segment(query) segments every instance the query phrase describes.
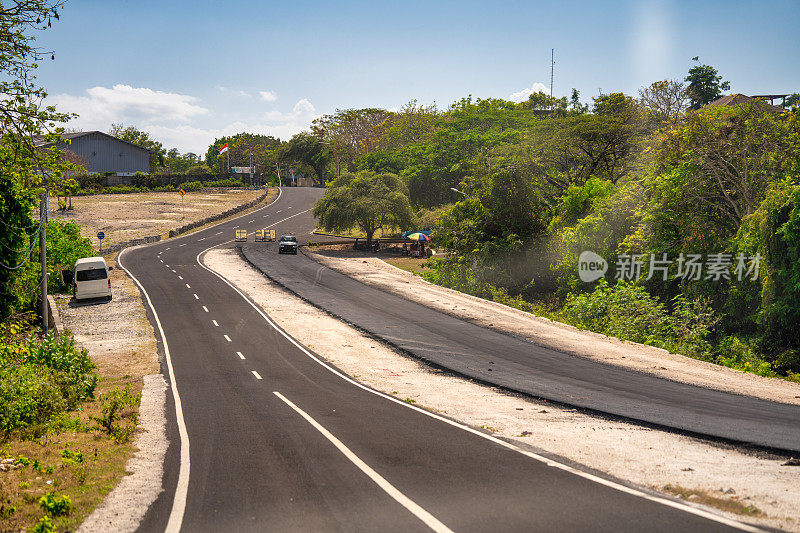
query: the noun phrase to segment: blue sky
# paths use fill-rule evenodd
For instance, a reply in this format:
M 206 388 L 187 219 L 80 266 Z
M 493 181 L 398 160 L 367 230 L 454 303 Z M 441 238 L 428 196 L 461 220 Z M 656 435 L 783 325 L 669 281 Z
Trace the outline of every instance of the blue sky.
M 684 77 L 694 55 L 714 66 L 731 82 L 733 92 L 753 94 L 800 92 L 800 1 L 668 1 L 610 2 L 568 1 L 530 2 L 422 1 L 394 2 L 334 1 L 125 1 L 69 0 L 54 28 L 38 35 L 37 44 L 56 51 L 56 61 L 43 61 L 37 77 L 59 109 L 81 114 L 71 128 L 107 130 L 113 121 L 144 128 L 168 148 L 204 153 L 213 138 L 246 130 L 286 138 L 308 126 L 313 118 L 339 108 L 374 107 L 396 109 L 412 99 L 442 108 L 465 95 L 522 99 L 529 90 L 549 89 L 551 47 L 556 52 L 554 95 L 568 95 L 572 86 L 579 89 L 584 102 L 602 92 L 622 91 L 635 95 L 639 87 L 659 79 Z

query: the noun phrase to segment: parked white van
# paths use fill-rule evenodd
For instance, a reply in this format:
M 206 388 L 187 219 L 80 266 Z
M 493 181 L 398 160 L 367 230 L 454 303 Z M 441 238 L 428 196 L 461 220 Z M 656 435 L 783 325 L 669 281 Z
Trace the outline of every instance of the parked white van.
M 112 298 L 110 277 L 109 272 L 114 267 L 108 267 L 103 257 L 90 257 L 79 259 L 76 263 L 74 268 L 73 283 L 73 289 L 76 300 L 95 298 L 106 297 L 110 300 Z

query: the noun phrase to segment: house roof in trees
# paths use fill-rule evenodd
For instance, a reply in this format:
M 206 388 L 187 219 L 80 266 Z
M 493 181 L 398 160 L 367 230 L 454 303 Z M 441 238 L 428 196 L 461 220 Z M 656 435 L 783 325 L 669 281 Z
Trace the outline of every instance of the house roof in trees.
M 782 113 L 784 110 L 779 107 L 771 105 L 763 101 L 739 93 L 727 95 L 722 97 L 705 105 L 702 109 L 718 107 L 732 107 L 740 105 L 756 104 L 766 106 L 771 111 L 778 113 Z
M 149 152 L 150 150 L 134 143 L 126 141 L 100 131 L 94 130 L 95 131 L 76 132 L 62 133 L 61 137 L 66 140 L 72 140 L 81 137 L 91 135 L 99 135 L 119 142 L 124 143 Z M 45 141 L 43 136 L 34 137 L 34 143 L 36 147 L 40 147 L 53 145 L 55 143 L 47 142 Z

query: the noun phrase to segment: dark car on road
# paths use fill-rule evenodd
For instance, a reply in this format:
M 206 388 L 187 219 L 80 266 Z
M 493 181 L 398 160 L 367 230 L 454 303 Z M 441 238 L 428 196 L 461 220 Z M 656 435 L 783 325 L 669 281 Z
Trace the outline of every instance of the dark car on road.
M 297 254 L 298 246 L 297 240 L 295 236 L 290 234 L 291 235 L 281 235 L 278 246 L 278 254 L 286 253 Z

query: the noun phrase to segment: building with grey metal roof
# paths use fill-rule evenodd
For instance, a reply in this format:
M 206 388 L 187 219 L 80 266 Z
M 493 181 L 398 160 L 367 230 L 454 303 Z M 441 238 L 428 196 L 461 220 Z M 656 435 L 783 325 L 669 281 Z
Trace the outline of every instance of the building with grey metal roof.
M 131 176 L 138 172 L 150 173 L 150 150 L 99 131 L 82 132 L 64 133 L 62 137 L 71 142 L 67 144 L 56 144 L 58 148 L 68 150 L 76 154 L 86 161 L 86 170 L 90 173 L 113 173 L 119 176 Z M 36 146 L 43 147 L 48 147 L 54 144 L 41 141 Z

